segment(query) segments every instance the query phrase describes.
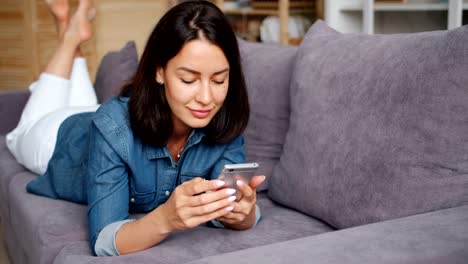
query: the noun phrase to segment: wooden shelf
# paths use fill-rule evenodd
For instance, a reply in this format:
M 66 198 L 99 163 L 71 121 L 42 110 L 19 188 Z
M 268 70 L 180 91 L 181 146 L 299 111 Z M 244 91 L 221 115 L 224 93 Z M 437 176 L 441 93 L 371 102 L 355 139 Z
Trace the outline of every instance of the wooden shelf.
M 244 8 L 241 8 L 237 9 L 224 9 L 223 12 L 228 15 L 267 15 L 265 16 L 272 15 L 279 15 L 279 10 L 269 9 L 260 9 Z M 291 9 L 288 13 L 293 14 L 315 13 L 315 9 L 311 8 L 307 8 L 309 9 Z
M 275 0 L 261 0 L 263 1 L 256 0 L 252 0 L 250 5 L 254 8 L 257 9 L 278 9 L 279 7 L 279 2 L 281 1 Z M 308 8 L 312 8 L 315 6 L 315 2 L 310 0 L 288 0 L 289 2 L 289 8 L 294 9 L 294 8 L 299 9 Z
M 245 24 L 248 16 L 279 16 L 280 40 L 281 44 L 289 45 L 290 41 L 288 30 L 289 16 L 295 14 L 313 14 L 317 17 L 323 17 L 320 12 L 323 12 L 323 0 L 311 0 L 307 2 L 300 1 L 286 0 L 268 1 L 255 3 L 255 8 L 252 7 L 242 8 L 235 7 L 235 1 L 227 1 L 230 5 L 225 5 L 225 0 L 210 0 L 217 4 L 225 14 L 233 16 L 242 16 Z

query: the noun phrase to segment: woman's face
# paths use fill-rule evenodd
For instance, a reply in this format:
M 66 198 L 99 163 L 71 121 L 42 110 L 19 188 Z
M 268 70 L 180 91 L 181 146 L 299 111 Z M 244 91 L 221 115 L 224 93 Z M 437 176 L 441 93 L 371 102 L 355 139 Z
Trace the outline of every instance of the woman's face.
M 229 64 L 222 50 L 217 46 L 204 39 L 196 39 L 186 43 L 178 54 L 168 62 L 165 68 L 158 68 L 156 78 L 159 83 L 163 82 L 165 87 L 165 92 L 168 103 L 172 111 L 172 116 L 175 132 L 182 132 L 188 129 L 195 128 L 201 128 L 207 126 L 211 120 L 220 109 L 226 97 L 228 91 L 229 77 Z

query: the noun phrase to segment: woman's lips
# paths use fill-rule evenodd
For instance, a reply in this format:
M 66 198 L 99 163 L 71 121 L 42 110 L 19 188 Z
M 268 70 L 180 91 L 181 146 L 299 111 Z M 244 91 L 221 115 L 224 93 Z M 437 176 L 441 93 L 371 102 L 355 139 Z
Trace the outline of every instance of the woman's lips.
M 190 109 L 191 112 L 194 117 L 202 119 L 203 118 L 204 118 L 208 117 L 211 111 L 212 110 L 196 110 Z

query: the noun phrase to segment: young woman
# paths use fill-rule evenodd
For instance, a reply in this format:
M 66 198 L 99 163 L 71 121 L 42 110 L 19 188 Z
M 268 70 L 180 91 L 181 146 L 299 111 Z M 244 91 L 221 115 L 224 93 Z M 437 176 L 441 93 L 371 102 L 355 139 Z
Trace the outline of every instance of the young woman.
M 38 166 L 35 171 L 43 175 L 30 182 L 27 187 L 30 192 L 50 197 L 88 204 L 88 215 L 90 246 L 96 255 L 118 255 L 143 250 L 159 243 L 173 231 L 193 228 L 208 221 L 216 226 L 240 230 L 252 227 L 259 219 L 255 188 L 263 182 L 265 176 L 256 176 L 248 183 L 237 181 L 237 189 L 223 188 L 224 182 L 216 179 L 224 164 L 245 162 L 244 143 L 241 134 L 247 124 L 249 112 L 248 100 L 240 63 L 239 52 L 235 36 L 221 11 L 208 1 L 189 1 L 175 6 L 163 16 L 150 36 L 134 78 L 123 90 L 122 94 L 99 107 L 96 112 L 95 97 L 90 98 L 91 106 L 75 108 L 70 103 L 73 89 L 81 89 L 84 82 L 73 83 L 76 64 L 72 63 L 80 44 L 90 37 L 91 22 L 94 12 L 91 0 L 81 0 L 77 12 L 68 23 L 61 23 L 60 15 L 67 8 L 66 1 L 56 1 L 51 4 L 52 13 L 57 17 L 59 27 L 64 24 L 64 32 L 58 49 L 39 81 L 33 85 L 32 94 L 25 108 L 18 127 L 7 136 L 8 146 L 17 159 L 29 168 L 26 152 L 35 153 L 37 149 L 48 149 L 44 146 L 24 144 L 40 138 L 26 139 L 31 131 L 47 131 L 54 152 L 42 155 L 48 167 Z M 127 219 L 132 212 L 148 213 L 138 219 Z M 57 123 L 55 131 L 46 130 L 43 123 Z M 239 199 L 233 195 L 240 191 Z

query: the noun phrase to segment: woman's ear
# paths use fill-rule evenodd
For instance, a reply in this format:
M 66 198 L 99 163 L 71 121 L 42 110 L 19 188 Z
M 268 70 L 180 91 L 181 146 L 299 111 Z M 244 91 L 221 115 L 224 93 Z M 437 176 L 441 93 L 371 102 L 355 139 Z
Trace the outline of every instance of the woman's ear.
M 158 66 L 156 72 L 156 82 L 161 85 L 164 84 L 164 71 L 162 67 Z

